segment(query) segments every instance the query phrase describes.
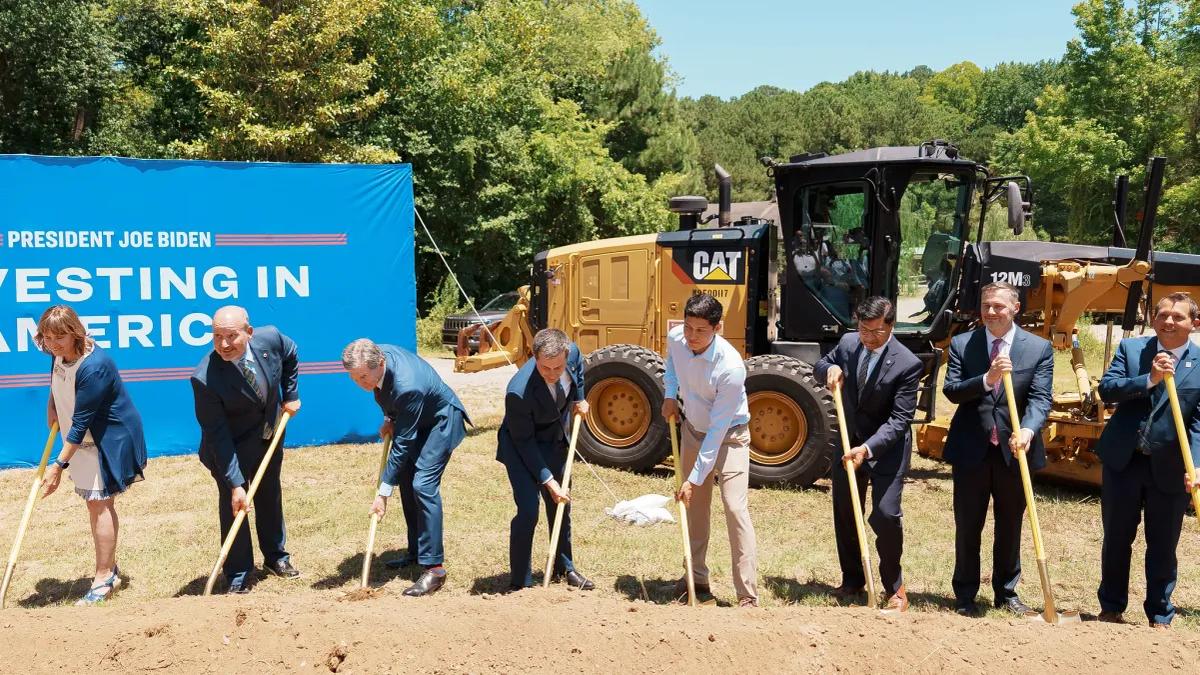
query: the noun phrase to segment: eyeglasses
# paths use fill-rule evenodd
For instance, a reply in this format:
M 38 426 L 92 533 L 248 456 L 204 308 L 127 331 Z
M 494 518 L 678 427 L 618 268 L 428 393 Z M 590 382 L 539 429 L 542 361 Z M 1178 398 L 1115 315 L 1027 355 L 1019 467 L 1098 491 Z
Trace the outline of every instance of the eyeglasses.
M 887 337 L 891 329 L 885 328 L 878 329 L 872 330 L 871 329 L 859 328 L 860 334 L 867 334 L 878 338 L 882 338 Z

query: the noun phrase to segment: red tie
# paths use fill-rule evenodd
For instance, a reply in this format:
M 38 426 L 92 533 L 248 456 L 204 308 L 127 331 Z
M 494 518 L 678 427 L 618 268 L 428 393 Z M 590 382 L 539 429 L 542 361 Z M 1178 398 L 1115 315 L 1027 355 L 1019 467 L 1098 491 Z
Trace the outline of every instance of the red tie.
M 995 360 L 999 355 L 1003 338 L 997 338 L 993 341 L 990 353 L 990 362 Z M 999 445 L 999 438 L 998 429 L 995 425 L 992 429 L 991 434 L 990 441 L 992 445 Z

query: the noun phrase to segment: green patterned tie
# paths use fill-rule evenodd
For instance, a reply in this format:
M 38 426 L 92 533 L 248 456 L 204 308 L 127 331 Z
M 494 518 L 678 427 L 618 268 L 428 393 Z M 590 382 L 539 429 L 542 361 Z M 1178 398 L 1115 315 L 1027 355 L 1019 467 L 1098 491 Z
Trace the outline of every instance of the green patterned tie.
M 263 396 L 258 384 L 257 377 L 248 360 L 244 358 L 240 362 L 240 368 L 246 380 L 259 399 L 262 400 Z

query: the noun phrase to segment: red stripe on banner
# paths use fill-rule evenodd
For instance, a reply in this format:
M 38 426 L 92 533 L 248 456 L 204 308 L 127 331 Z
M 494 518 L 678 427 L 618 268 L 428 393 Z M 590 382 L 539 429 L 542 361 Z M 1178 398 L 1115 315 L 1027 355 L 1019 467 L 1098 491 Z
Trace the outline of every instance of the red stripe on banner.
M 151 373 L 177 373 L 181 372 L 190 373 L 194 371 L 194 368 L 182 367 L 177 368 L 161 368 L 139 369 L 120 370 L 122 377 L 142 373 L 148 374 Z
M 346 241 L 215 241 L 211 245 L 218 246 L 346 246 Z
M 177 368 L 156 368 L 121 370 L 120 374 L 124 382 L 144 382 L 185 380 L 190 378 L 195 369 L 191 367 L 181 367 Z M 50 385 L 50 374 L 16 374 L 14 375 L 0 375 L 0 388 L 41 387 Z M 334 374 L 345 372 L 340 361 L 331 361 L 327 362 L 307 362 L 299 364 L 298 372 L 305 375 Z
M 222 241 L 335 241 L 343 241 L 347 239 L 347 234 L 324 234 L 314 235 L 292 234 L 264 235 L 229 235 L 219 234 L 215 236 L 215 240 Z

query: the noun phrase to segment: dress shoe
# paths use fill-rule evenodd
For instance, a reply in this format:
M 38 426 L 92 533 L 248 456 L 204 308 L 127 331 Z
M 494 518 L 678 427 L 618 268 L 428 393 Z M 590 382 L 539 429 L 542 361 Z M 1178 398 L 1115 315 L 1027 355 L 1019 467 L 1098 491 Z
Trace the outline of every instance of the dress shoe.
M 978 607 L 973 602 L 972 604 L 957 606 L 954 611 L 957 615 L 967 617 L 974 617 L 978 615 Z
M 684 577 L 674 583 L 672 587 L 672 592 L 675 597 L 686 596 L 688 592 L 687 581 L 686 577 Z M 704 584 L 696 582 L 694 585 L 695 594 L 711 594 L 710 588 L 709 584 Z
M 832 589 L 830 595 L 837 600 L 844 600 L 861 594 L 865 592 L 865 586 L 859 586 L 855 587 L 844 584 Z
M 758 608 L 758 603 L 756 598 L 748 597 L 742 597 L 738 599 L 739 608 L 748 609 Z
M 420 597 L 433 594 L 443 586 L 446 580 L 446 574 L 439 575 L 426 570 L 418 579 L 415 583 L 403 592 L 403 595 L 411 597 Z
M 1122 613 L 1113 611 L 1102 610 L 1097 617 L 1097 621 L 1108 623 L 1119 624 L 1123 623 Z
M 269 574 L 280 577 L 290 579 L 300 577 L 300 572 L 292 565 L 289 560 L 285 559 L 271 564 L 265 564 L 264 567 Z
M 905 588 L 902 586 L 896 593 L 889 598 L 887 604 L 882 610 L 892 612 L 901 613 L 906 611 L 909 604 L 906 595 Z
M 1034 611 L 1024 603 L 1017 597 L 1012 597 L 1002 604 L 998 603 L 994 606 L 998 609 L 1005 609 L 1019 616 L 1023 616 Z
M 412 566 L 417 564 L 417 559 L 415 555 L 406 555 L 398 559 L 389 560 L 385 562 L 385 567 L 389 569 L 401 569 L 407 567 Z
M 249 574 L 242 574 L 244 575 L 239 575 L 230 581 L 227 591 L 228 594 L 246 594 L 250 592 L 251 586 Z
M 1168 631 L 1172 630 L 1170 623 L 1151 622 L 1150 625 L 1151 628 L 1157 631 Z
M 587 579 L 581 574 L 573 570 L 557 578 L 564 578 L 568 585 L 577 589 L 586 591 L 593 590 L 595 586 L 593 582 Z

